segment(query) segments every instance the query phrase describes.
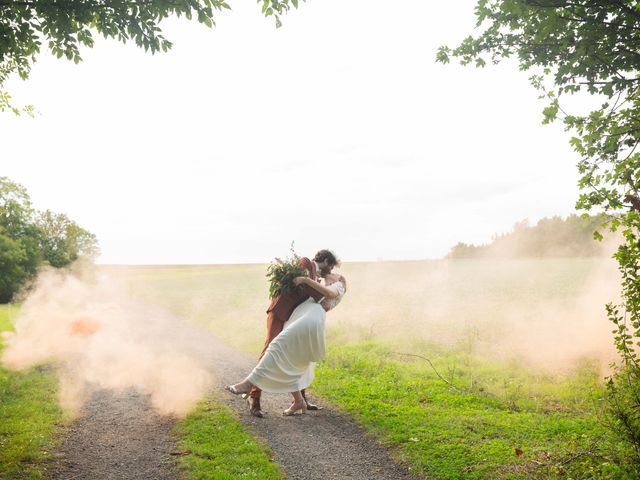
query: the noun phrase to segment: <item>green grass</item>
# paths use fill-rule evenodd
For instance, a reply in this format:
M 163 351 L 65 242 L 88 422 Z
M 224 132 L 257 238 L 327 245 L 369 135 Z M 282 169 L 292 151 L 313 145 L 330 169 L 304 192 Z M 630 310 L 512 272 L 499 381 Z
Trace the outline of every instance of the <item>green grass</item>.
M 185 453 L 180 459 L 180 465 L 190 480 L 227 480 L 238 479 L 279 480 L 285 478 L 278 466 L 270 461 L 268 448 L 260 443 L 248 433 L 229 409 L 213 400 L 204 401 L 182 421 L 177 425 L 174 431 L 180 438 L 179 442 Z
M 602 452 L 609 451 L 607 433 L 598 421 L 597 415 L 602 389 L 598 371 L 588 364 L 577 367 L 573 372 L 556 377 L 531 371 L 515 365 L 493 364 L 486 360 L 424 344 L 415 352 L 431 359 L 437 371 L 458 390 L 439 379 L 425 360 L 395 355 L 392 344 L 368 343 L 332 348 L 318 370 L 314 390 L 352 415 L 372 434 L 386 444 L 395 447 L 397 455 L 411 466 L 412 470 L 430 479 L 464 479 L 630 478 Z M 524 453 L 517 456 L 516 449 Z
M 59 426 L 63 420 L 63 415 L 57 403 L 57 381 L 51 372 L 41 369 L 34 369 L 24 372 L 10 372 L 0 367 L 0 479 L 40 479 L 47 478 L 47 465 L 52 456 L 52 452 L 56 445 L 56 436 Z M 14 306 L 0 305 L 0 331 L 13 331 L 12 320 L 19 309 Z M 0 337 L 0 354 L 2 350 L 2 341 Z

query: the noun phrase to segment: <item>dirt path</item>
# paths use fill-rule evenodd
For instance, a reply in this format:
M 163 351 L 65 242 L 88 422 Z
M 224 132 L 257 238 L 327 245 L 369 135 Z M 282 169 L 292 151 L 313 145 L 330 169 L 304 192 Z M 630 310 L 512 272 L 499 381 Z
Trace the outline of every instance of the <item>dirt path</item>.
M 364 480 L 383 479 L 406 480 L 416 478 L 410 475 L 405 467 L 392 461 L 387 450 L 369 437 L 347 416 L 331 408 L 290 417 L 282 417 L 281 412 L 291 404 L 288 395 L 264 394 L 261 403 L 266 416 L 260 420 L 249 415 L 246 402 L 224 391 L 220 396 L 224 402 L 239 411 L 241 420 L 260 436 L 266 439 L 272 450 L 274 460 L 283 467 L 288 479 L 294 480 L 351 479 Z M 255 361 L 223 345 L 216 347 L 217 364 L 220 369 L 220 386 L 243 379 L 255 365 Z
M 291 417 L 282 417 L 281 412 L 290 404 L 287 395 L 265 394 L 262 401 L 265 418 L 257 419 L 249 415 L 245 401 L 222 390 L 223 385 L 237 381 L 246 375 L 254 365 L 254 360 L 211 339 L 214 355 L 212 361 L 218 380 L 218 398 L 239 413 L 241 421 L 257 435 L 266 439 L 273 453 L 273 459 L 283 467 L 288 479 L 322 480 L 327 479 L 392 479 L 397 480 L 412 479 L 406 468 L 393 462 L 387 450 L 368 437 L 347 416 L 330 408 Z M 180 479 L 172 452 L 178 451 L 170 435 L 174 421 L 154 414 L 145 398 L 132 392 L 117 396 L 102 392 L 94 395 L 85 408 L 85 413 L 72 427 L 60 450 L 61 458 L 53 476 L 54 480 L 133 479 Z
M 171 453 L 177 451 L 170 434 L 175 422 L 170 418 L 161 416 L 154 413 L 147 398 L 132 391 L 117 395 L 105 391 L 101 391 L 94 394 L 84 408 L 82 416 L 71 426 L 59 451 L 60 459 L 51 478 L 58 480 L 128 479 L 132 480 L 175 479 L 181 478 Z

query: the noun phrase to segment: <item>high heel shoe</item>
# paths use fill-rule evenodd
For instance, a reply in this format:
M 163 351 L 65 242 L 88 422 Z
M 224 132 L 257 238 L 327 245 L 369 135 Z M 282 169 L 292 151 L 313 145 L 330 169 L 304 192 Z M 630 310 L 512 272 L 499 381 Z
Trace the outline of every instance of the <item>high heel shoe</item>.
M 238 391 L 235 386 L 236 385 L 227 385 L 223 387 L 225 388 L 224 389 L 235 395 L 239 395 L 247 393 L 247 392 Z
M 292 416 L 298 414 L 298 413 L 303 414 L 306 412 L 306 408 L 304 402 L 301 407 L 296 408 L 295 409 L 293 405 L 282 412 L 283 417 L 284 416 Z

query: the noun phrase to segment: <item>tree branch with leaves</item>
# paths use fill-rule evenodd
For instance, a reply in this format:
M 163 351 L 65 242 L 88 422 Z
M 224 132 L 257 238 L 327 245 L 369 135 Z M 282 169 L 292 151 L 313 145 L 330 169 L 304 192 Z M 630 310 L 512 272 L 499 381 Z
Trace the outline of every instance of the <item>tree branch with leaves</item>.
M 615 328 L 614 341 L 621 357 L 608 381 L 610 425 L 629 445 L 629 469 L 640 475 L 640 369 L 637 353 L 640 344 L 640 153 L 636 150 L 640 139 L 640 5 L 635 0 L 478 0 L 475 11 L 479 33 L 466 38 L 456 47 L 442 46 L 437 53 L 437 61 L 447 64 L 453 57 L 464 65 L 473 64 L 480 67 L 512 58 L 517 60 L 520 70 L 530 72 L 530 82 L 547 104 L 543 110 L 543 124 L 561 120 L 571 136 L 570 143 L 579 158 L 577 164 L 581 192 L 576 205 L 579 210 L 603 212 L 603 227 L 622 231 L 624 240 L 615 255 L 622 276 L 620 305 L 611 303 L 605 309 Z M 567 96 L 578 95 L 596 100 L 589 112 L 569 112 L 562 106 Z M 595 232 L 595 237 L 601 239 L 601 233 Z
M 172 47 L 172 42 L 163 35 L 160 25 L 163 20 L 169 17 L 182 17 L 196 20 L 210 28 L 215 25 L 215 17 L 220 11 L 232 9 L 225 0 L 28 0 L 18 1 L 0 0 L 0 112 L 8 110 L 18 114 L 22 111 L 32 114 L 33 108 L 20 109 L 12 104 L 10 95 L 1 89 L 4 83 L 12 74 L 27 80 L 33 64 L 42 50 L 47 50 L 60 59 L 64 57 L 76 63 L 81 61 L 81 47 L 94 47 L 94 34 L 124 42 L 133 42 L 139 47 L 152 53 L 165 52 Z M 281 27 L 281 16 L 292 8 L 298 8 L 298 0 L 257 0 L 265 17 L 274 16 L 276 27 Z

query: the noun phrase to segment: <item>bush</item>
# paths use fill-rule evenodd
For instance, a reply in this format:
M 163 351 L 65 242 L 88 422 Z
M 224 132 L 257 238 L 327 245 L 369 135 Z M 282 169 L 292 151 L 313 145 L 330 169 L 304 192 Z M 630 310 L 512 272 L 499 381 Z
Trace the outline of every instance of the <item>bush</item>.
M 16 292 L 20 289 L 22 285 L 29 276 L 27 271 L 28 257 L 25 249 L 21 242 L 12 239 L 0 234 L 0 303 L 8 303 Z

